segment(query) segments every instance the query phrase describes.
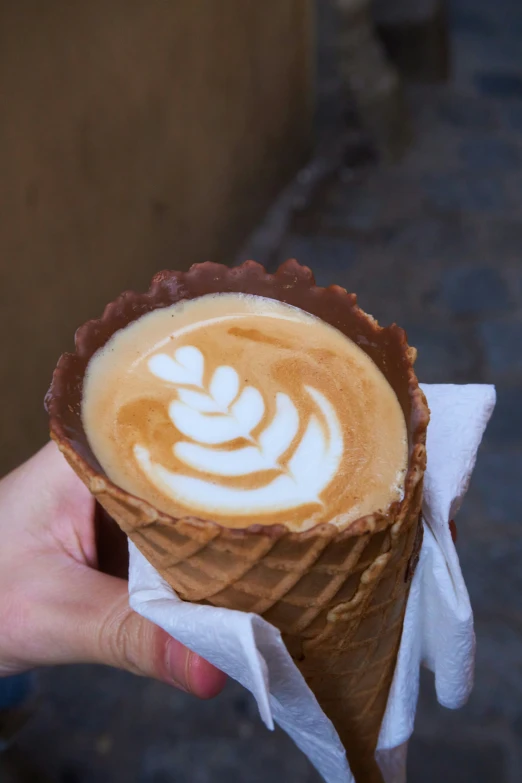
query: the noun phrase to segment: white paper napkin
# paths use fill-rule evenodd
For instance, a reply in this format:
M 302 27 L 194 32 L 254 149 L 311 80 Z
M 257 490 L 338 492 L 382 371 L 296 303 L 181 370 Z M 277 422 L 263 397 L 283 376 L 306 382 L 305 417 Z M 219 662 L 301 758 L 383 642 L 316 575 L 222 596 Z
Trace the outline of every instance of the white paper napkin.
M 434 672 L 438 701 L 446 707 L 457 708 L 465 702 L 472 688 L 474 656 L 474 639 L 472 611 L 448 525 L 458 509 L 467 489 L 482 436 L 495 404 L 495 389 L 491 386 L 422 385 L 432 412 L 427 441 L 428 466 L 425 478 L 424 507 L 424 539 L 417 568 L 411 585 L 397 665 L 380 734 L 377 756 L 387 783 L 404 783 L 407 741 L 412 732 L 419 688 L 419 669 L 422 662 Z M 284 646 L 279 631 L 257 615 L 182 602 L 134 546 L 130 544 L 129 594 L 131 607 L 234 678 L 250 691 L 256 699 L 262 720 L 272 730 L 275 721 L 290 735 L 328 783 L 354 783 L 342 746 L 331 722 L 324 714 Z

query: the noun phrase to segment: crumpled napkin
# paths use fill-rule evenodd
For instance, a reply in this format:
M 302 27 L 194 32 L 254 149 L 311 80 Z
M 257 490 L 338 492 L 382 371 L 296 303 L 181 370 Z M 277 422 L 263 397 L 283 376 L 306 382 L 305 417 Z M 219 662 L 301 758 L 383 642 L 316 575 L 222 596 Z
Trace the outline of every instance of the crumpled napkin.
M 441 704 L 452 709 L 463 706 L 473 685 L 474 639 L 472 610 L 448 524 L 457 511 L 467 490 L 480 441 L 495 404 L 495 387 L 483 385 L 423 385 L 431 412 L 427 443 L 428 463 L 425 479 L 423 514 L 424 520 L 424 539 L 409 595 L 397 665 L 379 738 L 377 757 L 387 783 L 405 783 L 407 741 L 412 733 L 418 695 L 420 665 L 424 664 L 434 672 L 437 697 Z M 262 719 L 271 730 L 275 721 L 288 733 L 328 783 L 354 783 L 344 751 L 333 725 L 323 712 L 288 653 L 277 629 L 257 615 L 182 602 L 148 562 L 130 542 L 129 598 L 131 607 L 238 681 L 253 693 Z

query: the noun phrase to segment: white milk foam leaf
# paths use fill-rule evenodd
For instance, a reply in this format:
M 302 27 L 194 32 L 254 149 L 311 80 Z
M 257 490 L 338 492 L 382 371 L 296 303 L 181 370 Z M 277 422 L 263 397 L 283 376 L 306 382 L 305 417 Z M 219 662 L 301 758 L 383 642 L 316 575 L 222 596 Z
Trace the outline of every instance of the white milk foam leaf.
M 212 378 L 209 391 L 214 400 L 226 411 L 228 407 L 237 396 L 239 389 L 239 377 L 237 372 L 232 367 L 226 366 L 222 366 L 217 368 Z
M 210 473 L 223 476 L 241 476 L 268 469 L 281 469 L 278 460 L 289 447 L 298 431 L 299 419 L 296 408 L 286 394 L 278 393 L 276 400 L 276 413 L 272 421 L 260 435 L 258 441 L 259 445 L 239 448 L 232 451 L 212 449 L 186 442 L 178 442 L 174 448 L 175 455 L 189 466 Z
M 203 356 L 199 350 L 191 346 L 185 346 L 178 349 L 175 353 L 174 359 L 163 353 L 154 356 L 148 361 L 149 368 L 157 377 L 174 384 L 194 385 L 200 387 L 202 386 L 204 366 Z

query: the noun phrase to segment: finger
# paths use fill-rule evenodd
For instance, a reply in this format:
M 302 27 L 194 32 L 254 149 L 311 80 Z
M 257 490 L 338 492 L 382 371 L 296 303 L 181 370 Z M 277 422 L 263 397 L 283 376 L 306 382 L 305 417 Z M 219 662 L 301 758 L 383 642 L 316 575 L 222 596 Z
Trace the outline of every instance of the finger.
M 175 640 L 160 628 L 131 610 L 128 601 L 128 585 L 126 581 L 94 571 L 85 566 L 74 564 L 74 576 L 63 574 L 62 583 L 70 586 L 63 595 L 38 600 L 38 647 L 46 653 L 46 660 L 34 661 L 40 664 L 68 662 L 90 662 L 111 665 L 139 675 L 156 678 L 202 698 L 211 698 L 223 689 L 226 678 L 223 673 Z
M 164 630 L 146 620 L 129 608 L 128 601 L 127 584 L 123 582 L 123 589 L 119 596 L 116 594 L 113 609 L 108 615 L 101 615 L 98 637 L 101 662 L 110 664 L 139 674 L 156 678 L 174 685 L 201 698 L 209 698 L 218 694 L 224 685 L 225 677 L 219 670 L 167 634 Z M 116 589 L 118 594 L 121 589 L 119 584 Z

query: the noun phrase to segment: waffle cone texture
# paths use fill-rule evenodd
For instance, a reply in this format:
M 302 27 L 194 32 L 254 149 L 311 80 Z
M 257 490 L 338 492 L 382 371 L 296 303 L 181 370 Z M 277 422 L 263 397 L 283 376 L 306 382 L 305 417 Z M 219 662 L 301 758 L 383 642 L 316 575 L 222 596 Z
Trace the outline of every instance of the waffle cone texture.
M 277 627 L 302 674 L 339 734 L 357 783 L 379 783 L 383 780 L 373 757 L 396 663 L 409 587 L 422 541 L 421 509 L 423 476 L 426 465 L 425 443 L 429 412 L 412 367 L 417 352 L 408 346 L 404 331 L 394 325 L 385 329 L 358 308 L 355 296 L 336 286 L 317 288 L 310 270 L 290 259 L 272 276 L 252 260 L 235 269 L 212 263 L 195 265 L 186 273 L 166 271 L 155 275 L 148 293 L 127 292 L 107 306 L 101 319 L 87 322 L 76 333 L 76 351 L 60 357 L 46 400 L 52 436 L 72 467 L 109 514 L 183 600 L 257 613 Z M 396 392 L 406 419 L 409 439 L 409 460 L 402 502 L 394 503 L 385 514 L 375 514 L 356 520 L 343 530 L 329 523 L 302 532 L 292 532 L 283 525 L 272 527 L 255 525 L 243 530 L 228 529 L 206 519 L 170 517 L 113 484 L 103 472 L 87 442 L 81 419 L 82 383 L 90 357 L 118 330 L 151 310 L 185 300 L 216 292 L 244 292 L 269 297 L 302 308 L 334 326 L 356 342 L 379 367 Z

